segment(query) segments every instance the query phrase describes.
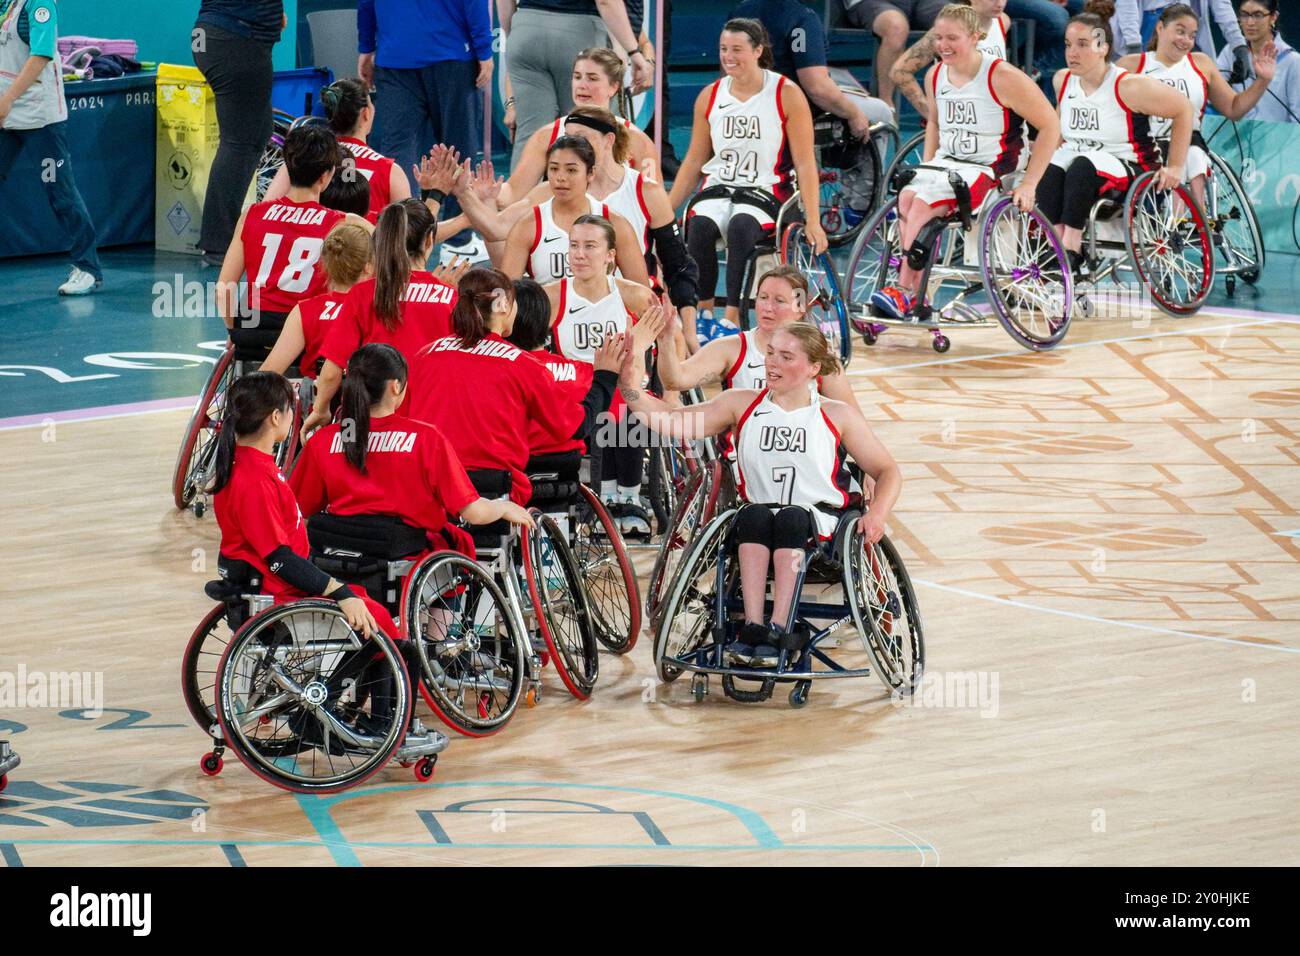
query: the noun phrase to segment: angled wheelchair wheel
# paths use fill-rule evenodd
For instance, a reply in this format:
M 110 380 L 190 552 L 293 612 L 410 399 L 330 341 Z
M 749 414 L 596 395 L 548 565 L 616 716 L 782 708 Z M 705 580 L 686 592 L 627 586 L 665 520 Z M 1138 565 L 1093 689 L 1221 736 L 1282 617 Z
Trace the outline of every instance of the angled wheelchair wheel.
M 641 606 L 638 582 L 621 534 L 598 496 L 588 486 L 580 485 L 579 518 L 573 530 L 573 554 L 586 587 L 598 640 L 608 649 L 617 654 L 627 653 L 635 645 L 641 626 Z
M 893 175 L 901 166 L 910 165 L 918 165 L 924 161 L 925 130 L 921 130 L 901 143 L 890 160 L 882 176 L 882 196 L 891 197 L 897 195 L 893 185 Z
M 181 677 L 182 693 L 191 717 L 203 732 L 209 733 L 217 723 L 216 694 L 220 661 L 233 637 L 228 622 L 226 604 L 220 603 L 211 608 L 191 635 L 182 657 Z
M 1021 212 L 1009 196 L 996 201 L 985 215 L 980 232 L 980 268 L 986 291 L 998 320 L 1015 341 L 1029 350 L 1043 351 L 1055 347 L 1068 333 L 1073 301 L 1072 279 L 1066 254 L 1050 223 L 1036 208 L 1027 214 Z
M 718 500 L 725 463 L 716 459 L 706 468 L 695 474 L 679 498 L 678 505 L 663 537 L 651 574 L 647 589 L 646 612 L 652 631 L 658 629 L 667 592 L 696 533 L 712 519 Z
M 803 224 L 796 222 L 787 227 L 782 238 L 781 253 L 782 261 L 799 269 L 808 280 L 813 299 L 807 303 L 807 319 L 821 329 L 844 365 L 848 364 L 852 355 L 852 344 L 849 333 L 848 311 L 841 290 L 841 285 L 829 251 L 816 255 L 807 237 Z
M 1211 175 L 1207 185 L 1207 215 L 1216 246 L 1223 259 L 1223 272 L 1230 276 L 1235 275 L 1254 285 L 1265 266 L 1266 252 L 1258 220 L 1248 195 L 1235 172 L 1227 162 L 1210 152 Z
M 273 785 L 295 792 L 330 793 L 358 785 L 383 768 L 402 743 L 411 720 L 412 697 L 406 669 L 395 643 L 382 633 L 367 639 L 352 630 L 335 602 L 310 599 L 274 607 L 246 623 L 235 636 L 221 661 L 217 698 L 218 718 L 226 743 L 250 770 Z
M 405 580 L 402 599 L 403 629 L 414 647 L 420 670 L 419 692 L 432 711 L 451 728 L 464 736 L 481 737 L 496 733 L 512 719 L 524 691 L 527 642 L 509 602 L 490 571 L 477 562 L 455 552 L 438 552 L 424 558 Z
M 225 407 L 225 396 L 234 379 L 233 347 L 227 346 L 214 367 L 204 388 L 197 401 L 185 432 L 174 468 L 172 487 L 174 503 L 177 509 L 184 510 L 193 506 L 201 513 L 202 492 L 211 479 L 221 418 Z
M 868 306 L 872 294 L 879 289 L 897 283 L 902 260 L 900 222 L 897 212 L 897 196 L 890 196 L 877 211 L 854 245 L 845 272 L 843 293 L 850 320 L 855 330 L 873 340 L 876 328 L 869 320 Z
M 521 538 L 521 548 L 528 591 L 537 626 L 550 652 L 552 662 L 563 683 L 573 696 L 581 700 L 589 699 L 598 678 L 599 659 L 595 625 L 589 607 L 586 588 L 573 553 L 569 548 L 562 531 L 551 516 L 534 511 L 536 527 L 525 531 Z
M 262 201 L 283 161 L 283 148 L 285 138 L 296 123 L 295 118 L 284 111 L 273 109 L 273 132 L 260 157 L 255 170 L 256 192 L 256 201 Z
M 882 193 L 882 161 L 874 139 L 858 140 L 852 135 L 846 122 L 835 116 L 825 116 L 814 120 L 814 143 L 818 160 L 820 221 L 832 248 L 848 245 L 860 232 Z
M 843 539 L 840 558 L 845 577 L 843 584 L 853 619 L 865 649 L 881 681 L 892 694 L 911 695 L 919 686 L 924 667 L 924 646 L 921 621 L 914 589 L 900 556 L 888 537 L 883 537 L 875 545 L 868 547 L 856 526 Z
M 1168 315 L 1179 317 L 1194 314 L 1207 298 L 1214 281 L 1213 241 L 1205 217 L 1186 184 L 1161 192 L 1155 188 L 1156 171 L 1140 175 L 1131 186 L 1124 205 L 1125 241 L 1131 263 L 1157 306 Z
M 738 578 L 737 562 L 720 569 L 726 550 L 726 538 L 736 514 L 732 509 L 714 518 L 695 538 L 670 586 L 670 592 L 655 634 L 654 657 L 658 677 L 665 682 L 671 682 L 681 674 L 683 668 L 677 663 L 700 651 L 719 632 L 723 622 L 719 614 L 719 602 L 723 605 L 721 617 L 725 617 L 725 603 Z

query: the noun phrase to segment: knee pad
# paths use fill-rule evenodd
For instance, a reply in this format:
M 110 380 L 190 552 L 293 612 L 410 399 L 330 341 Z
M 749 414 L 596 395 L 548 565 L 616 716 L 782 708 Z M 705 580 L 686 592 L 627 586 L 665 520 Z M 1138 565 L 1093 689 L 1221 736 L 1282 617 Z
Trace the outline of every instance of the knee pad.
M 815 535 L 811 515 L 804 507 L 784 507 L 773 518 L 772 540 L 774 549 L 805 549 L 810 538 Z
M 750 504 L 742 508 L 736 518 L 732 533 L 737 544 L 756 544 L 772 548 L 774 516 L 768 507 L 757 504 Z

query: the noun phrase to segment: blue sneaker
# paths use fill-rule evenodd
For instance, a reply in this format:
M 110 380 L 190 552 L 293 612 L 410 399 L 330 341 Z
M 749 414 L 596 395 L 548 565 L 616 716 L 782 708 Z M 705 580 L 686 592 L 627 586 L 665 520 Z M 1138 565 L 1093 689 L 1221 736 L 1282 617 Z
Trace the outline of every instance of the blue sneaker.
M 741 332 L 738 327 L 734 326 L 723 320 L 714 320 L 714 331 L 712 337 L 713 339 L 737 335 Z
M 912 308 L 914 304 L 914 300 L 897 287 L 885 287 L 873 293 L 869 300 L 870 306 L 879 311 L 884 316 L 896 319 L 903 319 Z
M 703 344 L 707 343 L 717 336 L 716 322 L 711 312 L 706 310 L 701 310 L 697 316 L 696 325 L 697 338 Z

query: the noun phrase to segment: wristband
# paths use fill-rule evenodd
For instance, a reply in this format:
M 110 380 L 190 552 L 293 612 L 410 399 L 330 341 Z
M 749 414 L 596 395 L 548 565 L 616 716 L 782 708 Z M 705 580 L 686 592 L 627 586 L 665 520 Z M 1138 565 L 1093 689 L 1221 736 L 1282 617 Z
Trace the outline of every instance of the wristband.
M 339 601 L 347 599 L 355 599 L 357 596 L 347 584 L 343 584 L 334 591 L 324 596 L 332 600 Z
M 447 193 L 437 189 L 422 189 L 421 192 L 422 199 L 427 200 L 432 199 L 441 205 L 446 201 Z
M 504 102 L 504 107 L 508 108 L 516 104 L 516 99 L 514 96 L 510 96 Z

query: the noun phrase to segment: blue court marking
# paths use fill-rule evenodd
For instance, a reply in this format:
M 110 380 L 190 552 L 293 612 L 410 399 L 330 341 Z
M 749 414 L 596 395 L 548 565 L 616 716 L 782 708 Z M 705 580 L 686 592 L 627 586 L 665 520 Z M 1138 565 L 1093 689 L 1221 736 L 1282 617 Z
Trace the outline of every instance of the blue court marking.
M 248 865 L 234 843 L 226 843 L 221 845 L 221 849 L 233 868 L 244 868 Z
M 16 848 L 12 842 L 0 843 L 0 859 L 2 859 L 7 867 L 14 868 L 23 868 L 24 864 Z
M 593 814 L 620 816 L 628 816 L 637 822 L 655 845 L 667 845 L 671 843 L 645 811 L 617 811 L 608 807 L 583 801 L 560 800 L 549 798 L 482 798 L 450 804 L 441 810 L 418 810 L 417 815 L 439 844 L 463 846 L 465 844 L 455 844 L 437 818 L 437 814 L 470 814 L 491 816 L 498 812 L 505 812 L 503 804 L 553 804 L 563 807 L 581 807 L 586 809 L 510 810 L 512 814 L 541 816 Z M 488 805 L 487 809 L 470 809 L 479 805 Z
M 1282 532 L 1272 532 L 1276 536 L 1295 538 L 1300 538 L 1300 529 Z

